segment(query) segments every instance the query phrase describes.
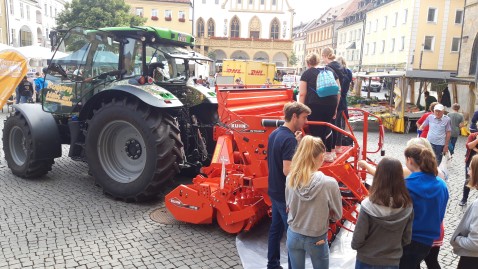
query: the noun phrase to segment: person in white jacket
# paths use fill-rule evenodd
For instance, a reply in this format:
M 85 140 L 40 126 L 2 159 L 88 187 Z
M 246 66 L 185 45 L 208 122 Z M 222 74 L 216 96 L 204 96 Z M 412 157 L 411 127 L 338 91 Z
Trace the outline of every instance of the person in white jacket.
M 338 183 L 334 178 L 327 176 L 318 170 L 322 165 L 324 161 L 325 146 L 320 138 L 307 135 L 303 137 L 291 161 L 291 169 L 286 181 L 286 188 L 285 192 L 286 200 L 286 206 L 288 210 L 288 217 L 287 246 L 292 269 L 303 269 L 305 266 L 305 252 L 310 255 L 314 269 L 325 269 L 329 268 L 329 249 L 327 240 L 329 221 L 335 222 L 342 217 L 342 200 L 339 188 Z
M 450 240 L 450 244 L 452 245 L 454 253 L 460 256 L 460 258 L 457 269 L 474 269 L 478 268 L 478 198 L 470 206 L 466 211 Z M 468 187 L 471 189 L 478 189 L 478 155 L 474 155 L 472 159 L 469 168 L 469 180 Z

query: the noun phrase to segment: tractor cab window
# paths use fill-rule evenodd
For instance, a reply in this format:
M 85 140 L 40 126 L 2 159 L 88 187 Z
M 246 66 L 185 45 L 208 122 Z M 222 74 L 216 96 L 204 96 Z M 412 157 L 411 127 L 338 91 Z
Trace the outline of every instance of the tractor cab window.
M 115 76 L 102 75 L 112 71 L 118 70 L 119 58 L 119 42 L 107 33 L 96 30 L 86 30 L 82 28 L 74 28 L 64 35 L 46 72 L 46 79 L 48 83 L 48 88 L 42 92 L 43 107 L 45 111 L 57 113 L 70 113 L 78 109 L 78 105 L 86 102 L 89 97 L 105 88 L 107 84 L 115 80 Z
M 180 47 L 162 44 L 154 44 L 146 46 L 146 60 L 150 70 L 150 74 L 157 83 L 184 83 L 189 77 L 186 66 L 187 61 L 185 59 L 188 51 Z
M 127 38 L 123 47 L 123 56 L 122 69 L 126 70 L 125 77 L 131 76 L 142 75 L 142 63 L 141 59 L 142 53 L 142 45 L 141 41 L 131 38 Z

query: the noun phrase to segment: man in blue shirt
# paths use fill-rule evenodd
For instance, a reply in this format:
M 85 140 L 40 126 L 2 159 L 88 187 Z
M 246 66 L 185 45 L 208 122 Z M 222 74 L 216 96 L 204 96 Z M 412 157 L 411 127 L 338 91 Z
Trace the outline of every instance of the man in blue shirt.
M 268 194 L 271 200 L 272 206 L 272 221 L 269 232 L 268 245 L 268 260 L 267 269 L 283 268 L 280 265 L 280 242 L 284 232 L 287 228 L 287 216 L 285 198 L 285 187 L 286 177 L 289 172 L 291 161 L 298 143 L 302 136 L 301 130 L 307 121 L 307 117 L 311 112 L 310 108 L 301 103 L 293 102 L 285 105 L 283 110 L 285 119 L 284 125 L 273 131 L 269 137 L 268 142 L 268 168 L 269 172 L 268 177 Z
M 420 127 L 420 131 L 424 128 L 429 125 L 429 130 L 427 138 L 431 145 L 436 155 L 437 165 L 440 165 L 443 155 L 448 152 L 448 145 L 450 140 L 451 134 L 451 121 L 449 117 L 444 114 L 444 107 L 441 103 L 434 106 L 434 114 L 429 115 L 422 125 Z

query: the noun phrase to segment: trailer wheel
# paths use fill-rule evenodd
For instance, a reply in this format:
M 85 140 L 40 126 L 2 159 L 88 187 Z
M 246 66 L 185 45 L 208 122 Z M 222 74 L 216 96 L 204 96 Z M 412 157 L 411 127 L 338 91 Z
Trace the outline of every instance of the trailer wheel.
M 179 171 L 178 163 L 182 160 L 181 151 L 182 144 L 179 135 L 179 130 L 176 126 L 172 117 L 164 111 L 160 111 L 144 104 L 133 104 L 126 99 L 121 101 L 112 101 L 104 104 L 95 112 L 92 118 L 88 123 L 88 129 L 86 137 L 86 155 L 90 170 L 95 178 L 97 184 L 103 188 L 104 192 L 114 197 L 128 201 L 138 201 L 150 199 L 157 195 L 164 182 L 173 178 Z
M 22 114 L 18 112 L 16 112 L 8 117 L 5 122 L 3 132 L 3 148 L 8 166 L 11 170 L 13 174 L 23 178 L 36 178 L 47 174 L 52 168 L 55 159 L 34 160 L 33 157 L 36 149 L 32 137 L 30 128 L 26 120 Z

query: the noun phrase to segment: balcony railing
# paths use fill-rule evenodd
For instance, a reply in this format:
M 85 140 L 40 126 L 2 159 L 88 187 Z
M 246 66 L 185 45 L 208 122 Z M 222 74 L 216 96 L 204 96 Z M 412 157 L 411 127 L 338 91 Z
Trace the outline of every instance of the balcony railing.
M 268 49 L 291 50 L 292 48 L 293 40 L 276 39 L 250 38 L 245 38 L 235 37 L 231 38 L 227 37 L 197 37 L 196 41 L 196 45 L 203 46 L 218 47 L 243 48 L 261 48 Z

